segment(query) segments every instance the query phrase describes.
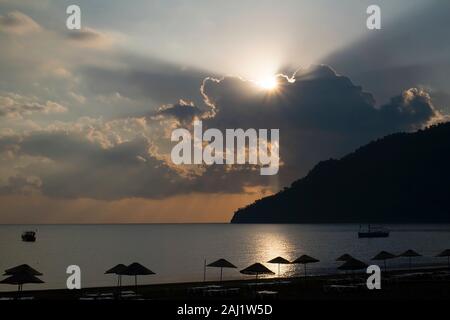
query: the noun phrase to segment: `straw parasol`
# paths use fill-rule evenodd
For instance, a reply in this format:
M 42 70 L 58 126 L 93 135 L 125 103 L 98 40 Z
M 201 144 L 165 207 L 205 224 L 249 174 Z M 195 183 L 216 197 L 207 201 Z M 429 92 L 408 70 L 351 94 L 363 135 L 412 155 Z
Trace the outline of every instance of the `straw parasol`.
M 18 266 L 5 270 L 4 275 L 12 275 L 25 273 L 28 274 L 35 276 L 40 276 L 44 275 L 40 272 L 31 267 L 27 264 L 23 264 Z
M 23 284 L 32 283 L 36 284 L 43 283 L 45 282 L 41 280 L 34 275 L 26 272 L 21 272 L 23 273 L 16 273 L 5 279 L 1 281 L 0 282 L 1 283 L 3 284 L 18 285 L 18 293 L 20 293 L 23 289 Z
M 397 256 L 391 253 L 384 251 L 382 251 L 379 253 L 374 257 L 370 260 L 380 260 L 384 261 L 384 267 L 385 271 L 387 271 L 387 267 L 386 260 L 396 258 Z
M 105 274 L 114 274 L 118 276 L 118 280 L 117 284 L 120 288 L 121 284 L 121 278 L 124 272 L 125 272 L 127 268 L 128 267 L 123 264 L 117 264 L 117 265 L 110 269 L 106 271 L 105 270 Z
M 351 272 L 358 270 L 365 269 L 369 266 L 367 264 L 355 258 L 352 258 L 346 261 L 342 265 L 337 268 L 340 270 L 349 271 L 353 271 Z
M 135 278 L 135 286 L 137 290 L 137 276 L 142 275 L 151 275 L 155 274 L 154 272 L 140 264 L 136 262 L 135 262 L 126 267 L 126 268 L 122 273 L 123 275 L 134 276 Z
M 409 270 L 411 270 L 411 264 L 413 256 L 414 257 L 421 257 L 422 255 L 411 249 L 408 250 L 399 255 L 399 257 L 408 257 L 409 261 Z
M 213 262 L 207 265 L 207 267 L 211 267 L 220 268 L 220 281 L 222 281 L 223 277 L 223 268 L 237 268 L 237 267 L 225 259 L 220 259 L 218 260 Z
M 275 273 L 260 263 L 255 263 L 250 266 L 240 271 L 240 273 L 248 275 L 255 275 L 256 277 L 256 279 L 258 279 L 258 275 L 270 274 L 272 275 Z
M 439 254 L 435 256 L 438 257 L 447 257 L 448 261 L 448 267 L 450 270 L 450 249 L 447 249 L 442 252 Z
M 306 265 L 310 263 L 315 263 L 319 262 L 319 260 L 314 258 L 307 255 L 303 255 L 301 256 L 292 262 L 294 264 L 303 264 L 304 266 L 304 274 L 306 278 Z
M 347 254 L 344 254 L 340 256 L 335 260 L 339 262 L 344 262 L 350 260 L 350 259 L 354 259 L 351 255 L 346 253 Z
M 275 258 L 268 261 L 268 263 L 277 264 L 278 264 L 278 277 L 280 277 L 280 265 L 283 264 L 290 264 L 290 262 L 286 259 L 282 257 L 279 256 Z

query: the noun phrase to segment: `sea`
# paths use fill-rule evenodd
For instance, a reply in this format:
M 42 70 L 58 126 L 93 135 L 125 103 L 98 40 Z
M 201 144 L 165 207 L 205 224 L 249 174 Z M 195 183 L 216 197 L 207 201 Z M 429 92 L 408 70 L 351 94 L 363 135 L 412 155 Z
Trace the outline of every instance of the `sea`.
M 68 266 L 76 265 L 81 268 L 81 287 L 114 286 L 117 280 L 114 275 L 105 274 L 106 270 L 120 263 L 127 264 L 138 262 L 155 272 L 155 275 L 138 277 L 139 284 L 169 283 L 203 281 L 205 261 L 209 263 L 223 257 L 235 265 L 238 269 L 223 269 L 223 280 L 250 278 L 238 271 L 256 262 L 264 264 L 278 275 L 278 265 L 266 263 L 273 258 L 281 256 L 291 261 L 305 253 L 321 261 L 307 266 L 307 275 L 333 274 L 337 272 L 337 268 L 341 263 L 335 261 L 339 255 L 347 253 L 369 264 L 383 264 L 370 259 L 383 249 L 397 255 L 411 248 L 424 256 L 412 260 L 413 267 L 441 265 L 446 265 L 447 259 L 434 257 L 440 252 L 450 247 L 450 225 L 385 225 L 391 232 L 389 238 L 358 239 L 359 224 L 311 225 L 307 224 L 127 224 L 117 225 L 0 225 L 0 271 L 25 263 L 43 273 L 42 279 L 46 283 L 25 285 L 24 290 L 65 288 L 68 275 L 66 271 Z M 303 275 L 303 265 L 280 265 L 280 272 L 283 277 Z M 387 261 L 388 268 L 408 268 L 409 258 L 397 258 Z M 21 233 L 26 230 L 37 230 L 37 240 L 33 243 L 21 241 Z M 220 269 L 206 268 L 206 280 L 219 280 Z M 0 284 L 0 291 L 16 291 L 16 286 Z M 134 278 L 123 276 L 123 285 L 134 283 Z

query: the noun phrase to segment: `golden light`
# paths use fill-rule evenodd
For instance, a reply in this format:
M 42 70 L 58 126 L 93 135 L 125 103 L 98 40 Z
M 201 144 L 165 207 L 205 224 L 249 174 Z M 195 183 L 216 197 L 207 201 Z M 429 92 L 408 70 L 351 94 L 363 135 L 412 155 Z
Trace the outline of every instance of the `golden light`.
M 256 83 L 262 88 L 266 90 L 274 90 L 277 86 L 278 83 L 277 82 L 276 78 L 273 76 L 262 79 Z

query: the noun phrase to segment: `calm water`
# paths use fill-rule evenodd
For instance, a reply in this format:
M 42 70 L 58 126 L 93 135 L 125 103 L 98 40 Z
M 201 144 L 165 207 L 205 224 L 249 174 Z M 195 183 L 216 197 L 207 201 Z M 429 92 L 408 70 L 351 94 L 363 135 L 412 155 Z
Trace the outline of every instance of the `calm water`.
M 31 226 L 9 225 L 0 226 L 0 271 L 26 262 L 45 274 L 42 278 L 46 283 L 42 285 L 26 285 L 24 289 L 49 288 L 65 288 L 66 277 L 65 270 L 68 265 L 75 264 L 82 268 L 82 287 L 114 285 L 115 277 L 111 275 L 104 275 L 104 271 L 119 263 L 129 264 L 138 261 L 158 274 L 140 278 L 140 284 L 192 281 L 201 281 L 203 277 L 203 262 L 205 258 L 209 262 L 224 257 L 242 269 L 255 262 L 265 262 L 279 255 L 289 259 L 294 259 L 302 254 L 307 254 L 320 259 L 320 262 L 309 267 L 310 273 L 321 274 L 335 272 L 338 265 L 334 260 L 339 254 L 348 253 L 367 262 L 373 256 L 381 250 L 399 253 L 407 249 L 413 249 L 426 256 L 415 261 L 419 264 L 447 263 L 432 257 L 444 249 L 450 248 L 450 225 L 400 225 L 390 226 L 391 237 L 383 239 L 357 239 L 358 225 L 229 225 L 225 224 L 196 225 L 49 225 Z M 37 243 L 25 243 L 20 240 L 21 232 L 30 229 L 37 229 Z M 281 266 L 282 274 L 287 276 L 302 272 L 301 266 Z M 246 278 L 235 270 L 224 270 L 224 279 Z M 407 259 L 397 259 L 389 262 L 392 267 L 407 266 Z M 217 280 L 218 270 L 208 269 L 207 280 Z M 0 291 L 16 290 L 14 286 L 0 285 Z M 123 284 L 132 283 L 132 279 L 124 278 Z M 265 264 L 275 272 L 278 266 Z

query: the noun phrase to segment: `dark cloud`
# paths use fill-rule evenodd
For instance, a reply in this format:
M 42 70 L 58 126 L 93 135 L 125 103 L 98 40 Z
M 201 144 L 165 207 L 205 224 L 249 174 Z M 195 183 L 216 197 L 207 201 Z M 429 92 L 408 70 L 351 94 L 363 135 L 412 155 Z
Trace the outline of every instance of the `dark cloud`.
M 207 126 L 223 129 L 230 128 L 280 128 L 280 154 L 285 166 L 280 169 L 280 182 L 284 185 L 306 173 L 316 162 L 331 157 L 338 157 L 373 139 L 392 132 L 412 130 L 425 125 L 441 115 L 434 109 L 428 94 L 421 90 L 411 89 L 392 99 L 390 103 L 377 108 L 373 96 L 352 83 L 349 78 L 338 75 L 328 66 L 316 66 L 305 70 L 301 70 L 294 75 L 295 82 L 283 76 L 278 77 L 278 89 L 274 92 L 262 90 L 253 82 L 231 77 L 220 80 L 207 79 L 202 87 L 208 102 L 215 107 L 217 115 L 205 122 Z
M 203 113 L 201 110 L 192 103 L 185 102 L 184 100 L 180 100 L 177 104 L 165 106 L 161 107 L 156 114 L 158 116 L 172 117 L 176 119 L 180 124 L 185 125 L 190 124 L 196 117 L 200 117 Z
M 201 90 L 206 105 L 201 108 L 185 101 L 160 108 L 157 119 L 144 125 L 154 129 L 159 120 L 176 120 L 178 126 L 187 126 L 196 117 L 201 117 L 205 128 L 217 128 L 223 131 L 229 128 L 280 129 L 280 153 L 283 164 L 277 176 L 260 176 L 259 170 L 251 166 L 231 167 L 220 165 L 206 167 L 186 166 L 174 166 L 170 161 L 167 153 L 157 149 L 156 145 L 164 144 L 173 146 L 166 134 L 143 135 L 145 128 L 142 123 L 133 129 L 129 122 L 124 121 L 121 125 L 125 131 L 136 130 L 132 138 L 125 139 L 118 133 L 112 123 L 105 123 L 100 133 L 90 124 L 82 135 L 74 123 L 72 131 L 66 128 L 31 133 L 16 141 L 21 153 L 50 160 L 30 164 L 19 172 L 24 176 L 38 175 L 41 182 L 40 189 L 43 194 L 55 197 L 113 199 L 132 197 L 161 198 L 190 192 L 237 193 L 242 192 L 247 188 L 262 186 L 277 190 L 302 176 L 318 161 L 332 157 L 339 157 L 371 140 L 392 132 L 410 130 L 424 126 L 440 116 L 433 106 L 429 95 L 424 91 L 412 88 L 393 98 L 390 103 L 377 108 L 373 96 L 351 82 L 349 78 L 338 75 L 328 66 L 317 66 L 298 71 L 292 79 L 281 75 L 277 79 L 277 90 L 269 91 L 261 88 L 254 82 L 235 77 L 226 77 L 220 80 L 209 78 L 204 80 Z M 0 144 L 10 147 L 13 141 L 5 139 Z M 106 137 L 114 137 L 113 142 L 105 142 Z
M 118 60 L 127 65 L 125 69 L 118 69 L 89 65 L 80 68 L 79 75 L 83 81 L 83 89 L 87 92 L 93 94 L 109 94 L 113 92 L 119 92 L 128 97 L 132 97 L 136 99 L 148 101 L 148 103 L 153 103 L 157 106 L 175 102 L 173 98 L 192 101 L 197 105 L 202 105 L 202 96 L 200 95 L 199 88 L 204 78 L 211 74 L 210 72 L 194 68 L 187 68 L 182 65 L 161 60 L 156 58 L 142 57 L 134 55 L 125 55 Z
M 384 24 L 381 31 L 366 31 L 361 39 L 355 41 L 350 45 L 338 51 L 333 52 L 326 57 L 322 61 L 334 67 L 339 72 L 344 73 L 362 85 L 376 96 L 379 104 L 387 102 L 391 96 L 406 88 L 424 86 L 430 89 L 449 92 L 450 81 L 448 75 L 450 71 L 450 43 L 448 39 L 448 30 L 450 30 L 450 1 L 431 0 L 418 7 L 415 11 L 409 12 L 398 18 L 390 24 Z

